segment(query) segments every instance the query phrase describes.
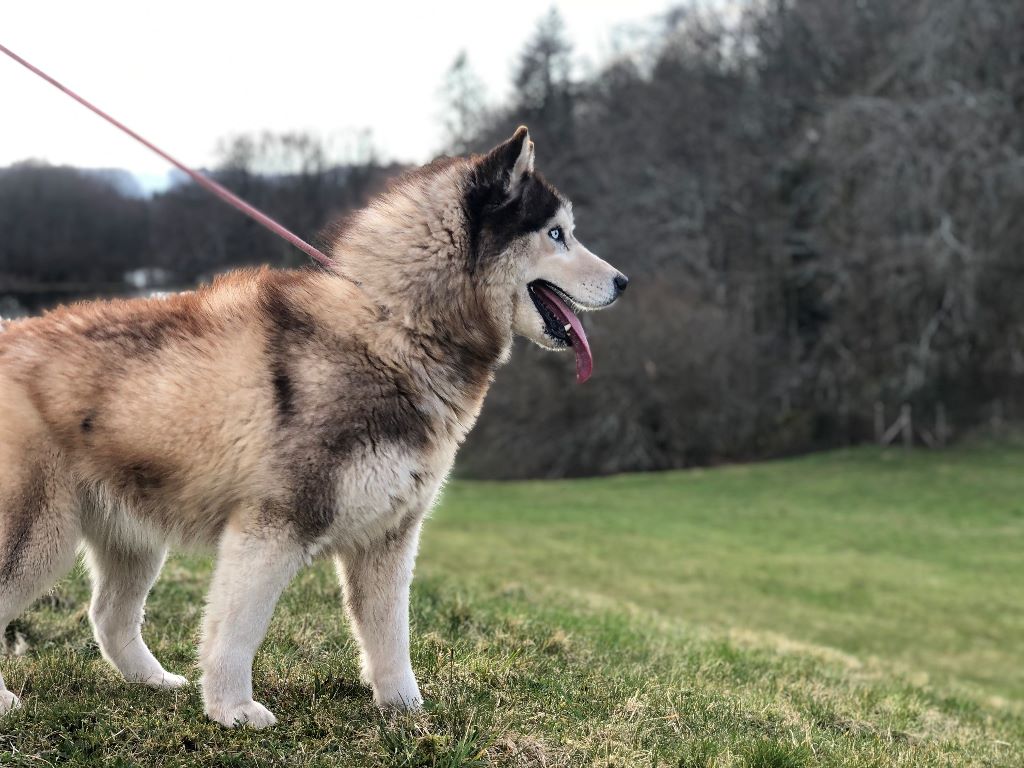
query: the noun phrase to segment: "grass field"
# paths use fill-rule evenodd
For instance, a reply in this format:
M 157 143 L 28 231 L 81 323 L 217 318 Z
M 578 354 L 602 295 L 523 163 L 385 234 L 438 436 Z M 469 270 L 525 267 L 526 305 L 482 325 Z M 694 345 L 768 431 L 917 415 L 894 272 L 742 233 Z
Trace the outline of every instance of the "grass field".
M 757 465 L 593 480 L 512 484 L 453 482 L 426 530 L 414 596 L 414 663 L 430 705 L 414 717 L 380 716 L 358 681 L 355 648 L 345 628 L 332 571 L 325 563 L 306 571 L 286 593 L 256 664 L 256 694 L 281 720 L 270 732 L 225 731 L 204 721 L 198 690 L 157 694 L 125 685 L 101 661 L 85 620 L 87 589 L 83 573 L 75 573 L 14 626 L 30 647 L 24 657 L 0 659 L 0 669 L 26 706 L 0 723 L 0 764 L 458 766 L 645 766 L 779 768 L 806 766 L 1023 766 L 1024 753 L 1024 449 L 1003 445 L 935 452 L 856 450 Z M 145 635 L 168 668 L 195 677 L 193 648 L 210 563 L 202 558 L 174 558 L 152 593 Z

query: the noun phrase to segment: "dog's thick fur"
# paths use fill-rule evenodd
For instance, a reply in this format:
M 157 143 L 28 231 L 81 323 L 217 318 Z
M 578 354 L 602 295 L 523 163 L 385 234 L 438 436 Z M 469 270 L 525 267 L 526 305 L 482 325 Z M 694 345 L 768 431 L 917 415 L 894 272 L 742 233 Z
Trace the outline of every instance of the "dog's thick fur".
M 252 697 L 251 665 L 279 595 L 299 568 L 320 556 L 334 557 L 363 661 L 364 676 L 380 706 L 416 707 L 422 701 L 408 653 L 408 591 L 421 523 L 478 414 L 496 368 L 506 359 L 515 332 L 553 349 L 567 346 L 548 332 L 525 287 L 538 278 L 556 284 L 582 309 L 610 304 L 624 286 L 624 278 L 573 239 L 570 205 L 533 170 L 533 145 L 524 128 L 486 156 L 441 160 L 407 176 L 344 226 L 332 252 L 338 271 L 237 271 L 194 293 L 144 300 L 80 304 L 11 324 L 0 335 L 0 629 L 71 568 L 82 542 L 95 588 L 89 616 L 104 657 L 128 679 L 159 687 L 181 687 L 186 678 L 167 672 L 148 650 L 140 634 L 145 599 L 170 547 L 218 549 L 202 632 L 200 662 L 207 715 L 225 725 L 270 726 L 276 718 Z M 0 714 L 19 703 L 0 678 Z

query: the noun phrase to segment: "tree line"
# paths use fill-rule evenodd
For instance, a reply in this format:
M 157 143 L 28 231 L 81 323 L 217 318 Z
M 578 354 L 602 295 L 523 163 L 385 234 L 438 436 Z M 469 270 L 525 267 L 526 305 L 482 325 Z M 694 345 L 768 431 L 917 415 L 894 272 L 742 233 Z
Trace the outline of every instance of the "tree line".
M 295 266 L 306 262 L 304 255 L 184 178 L 152 197 L 144 196 L 126 172 L 92 171 L 27 161 L 0 170 L 0 294 L 13 298 L 30 311 L 83 295 L 125 290 L 125 274 L 141 268 L 160 272 L 159 280 L 177 288 L 195 284 L 233 267 L 250 264 Z M 403 166 L 379 161 L 370 144 L 357 147 L 343 163 L 331 160 L 324 140 L 305 133 L 265 134 L 235 136 L 219 145 L 220 163 L 211 175 L 249 202 L 298 231 L 313 237 L 329 223 L 362 204 Z M 326 234 L 317 241 L 324 247 Z
M 944 413 L 955 437 L 988 418 L 995 402 L 1008 419 L 1020 408 L 1024 358 L 1024 139 L 1024 4 L 990 0 L 756 0 L 726 19 L 695 5 L 678 7 L 630 34 L 602 67 L 580 76 L 564 22 L 553 12 L 541 20 L 518 58 L 509 103 L 491 104 L 467 57 L 458 56 L 441 88 L 449 152 L 482 151 L 525 122 L 537 144 L 538 168 L 573 199 L 580 238 L 631 276 L 631 289 L 617 308 L 585 317 L 595 353 L 595 377 L 582 388 L 573 383 L 572 360 L 520 345 L 499 378 L 462 457 L 461 472 L 484 476 L 558 476 L 656 469 L 789 454 L 873 439 L 877 404 L 894 417 L 906 403 L 918 414 Z M 112 280 L 144 260 L 190 282 L 238 263 L 295 264 L 301 256 L 189 184 L 145 200 L 120 192 L 110 179 L 25 164 L 0 171 L 0 280 L 29 275 L 42 280 Z M 237 139 L 227 145 L 216 177 L 299 232 L 316 232 L 331 218 L 359 205 L 395 170 L 369 155 L 344 165 L 331 164 L 315 138 L 268 136 Z
M 775 456 L 873 440 L 878 405 L 889 423 L 908 404 L 923 424 L 945 416 L 954 437 L 988 420 L 994 411 L 1011 418 L 1020 408 L 1024 366 L 1024 86 L 1024 4 L 989 0 L 766 0 L 745 5 L 741 18 L 723 19 L 693 6 L 678 8 L 594 76 L 573 80 L 570 43 L 556 14 L 542 20 L 515 73 L 517 101 L 478 115 L 479 133 L 455 141 L 480 149 L 525 121 L 537 139 L 538 166 L 574 200 L 580 239 L 628 273 L 633 283 L 619 307 L 587 318 L 596 357 L 594 384 L 574 389 L 567 362 L 524 347 L 521 363 L 502 373 L 465 454 L 468 466 L 490 476 L 555 476 L 671 467 Z

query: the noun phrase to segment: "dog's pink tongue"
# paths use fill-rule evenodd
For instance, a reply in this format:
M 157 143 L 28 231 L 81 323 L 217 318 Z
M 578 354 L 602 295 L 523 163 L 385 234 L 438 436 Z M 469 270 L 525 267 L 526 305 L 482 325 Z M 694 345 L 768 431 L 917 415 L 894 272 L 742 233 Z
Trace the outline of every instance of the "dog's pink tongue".
M 577 381 L 582 384 L 590 378 L 593 367 L 593 360 L 587 337 L 579 319 L 575 314 L 557 294 L 542 284 L 537 284 L 536 288 L 544 297 L 562 322 L 563 326 L 567 324 L 570 326 L 569 334 L 576 357 Z

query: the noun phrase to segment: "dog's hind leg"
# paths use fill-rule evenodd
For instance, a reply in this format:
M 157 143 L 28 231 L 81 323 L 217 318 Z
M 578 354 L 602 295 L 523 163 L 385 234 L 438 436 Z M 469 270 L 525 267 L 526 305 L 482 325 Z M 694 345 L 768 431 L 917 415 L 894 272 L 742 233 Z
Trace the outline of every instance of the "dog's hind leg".
M 253 700 L 252 665 L 255 654 L 268 628 L 275 605 L 282 592 L 306 559 L 304 549 L 288 531 L 265 525 L 253 531 L 234 528 L 229 525 L 222 537 L 204 620 L 200 657 L 204 703 L 209 718 L 229 727 L 240 725 L 261 728 L 273 725 L 277 720 L 267 708 Z
M 48 456 L 49 461 L 27 464 L 22 456 L 19 465 L 0 465 L 0 641 L 8 623 L 21 613 L 40 593 L 49 588 L 72 568 L 76 560 L 76 549 L 81 533 L 77 507 L 73 494 L 58 475 L 56 457 Z M 0 715 L 18 705 L 18 698 L 8 689 L 0 675 Z M 0 450 L 0 459 L 6 458 L 4 450 Z
M 141 635 L 141 628 L 146 598 L 163 565 L 165 549 L 145 549 L 106 539 L 98 539 L 87 535 L 87 563 L 93 579 L 93 595 L 88 615 L 103 655 L 129 682 L 138 682 L 157 688 L 177 688 L 187 684 L 186 678 L 167 672 L 147 647 Z

